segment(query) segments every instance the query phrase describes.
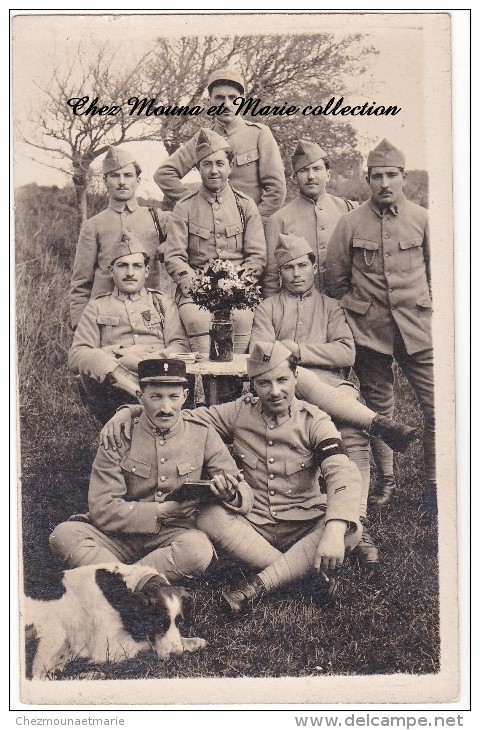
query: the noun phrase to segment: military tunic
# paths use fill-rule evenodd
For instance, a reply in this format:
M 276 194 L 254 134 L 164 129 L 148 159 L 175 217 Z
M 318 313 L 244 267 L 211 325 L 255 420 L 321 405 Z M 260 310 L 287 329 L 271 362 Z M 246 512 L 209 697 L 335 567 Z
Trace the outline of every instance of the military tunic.
M 357 344 L 384 354 L 393 354 L 396 329 L 400 330 L 408 355 L 431 349 L 431 301 L 430 292 L 428 218 L 426 209 L 406 200 L 403 196 L 396 206 L 391 206 L 382 214 L 371 199 L 338 221 L 328 244 L 326 280 L 328 293 L 338 299 L 345 310 Z
M 432 304 L 430 293 L 430 258 L 427 210 L 402 198 L 382 212 L 371 198 L 355 210 L 340 219 L 330 239 L 327 255 L 327 286 L 329 293 L 339 299 L 346 312 L 348 322 L 353 332 L 357 350 L 355 370 L 360 382 L 360 388 L 367 405 L 382 415 L 393 418 L 394 406 L 394 382 L 393 357 L 398 363 L 416 392 L 425 419 L 424 438 L 425 473 L 428 482 L 435 481 L 435 435 L 433 357 L 431 331 Z M 390 478 L 393 474 L 393 454 L 383 443 L 377 448 L 382 460 L 382 473 Z
M 111 253 L 114 246 L 126 230 L 136 237 L 145 246 L 145 252 L 150 258 L 150 273 L 147 279 L 147 287 L 159 287 L 159 239 L 150 211 L 145 207 L 139 206 L 135 198 L 125 203 L 111 199 L 107 208 L 86 221 L 82 226 L 77 246 L 71 282 L 70 299 L 70 313 L 72 326 L 76 328 L 82 312 L 90 298 L 109 292 L 113 289 L 113 284 L 108 268 L 111 261 Z M 165 236 L 168 213 L 163 211 L 157 211 L 162 232 Z
M 286 195 L 286 185 L 283 164 L 278 146 L 270 130 L 266 125 L 246 121 L 238 116 L 227 129 L 218 119 L 212 129 L 227 140 L 235 155 L 230 179 L 233 187 L 237 188 L 254 200 L 263 219 L 265 219 L 282 206 Z M 196 166 L 195 155 L 198 133 L 172 154 L 155 172 L 154 179 L 166 196 L 175 203 L 188 193 L 188 188 L 180 183 L 182 178 Z
M 165 264 L 168 272 L 177 284 L 190 284 L 198 269 L 213 259 L 220 258 L 244 265 L 258 277 L 263 273 L 266 260 L 266 247 L 262 224 L 255 204 L 249 197 L 240 192 L 233 190 L 229 184 L 221 191 L 215 194 L 209 191 L 202 185 L 198 191 L 190 194 L 178 203 L 171 215 L 167 228 L 167 239 L 165 245 Z
M 68 359 L 69 367 L 75 374 L 82 373 L 100 382 L 122 362 L 122 356 L 136 356 L 140 359 L 149 353 L 167 349 L 172 353 L 189 351 L 188 340 L 179 316 L 178 308 L 170 298 L 160 292 L 143 288 L 140 292 L 131 295 L 121 292 L 115 287 L 112 294 L 100 296 L 89 301 L 83 312 L 74 336 Z
M 202 407 L 195 410 L 195 418 L 213 425 L 219 434 L 226 439 L 233 439 L 233 448 L 245 475 L 245 480 L 251 485 L 254 497 L 253 506 L 246 517 L 250 523 L 259 525 L 293 520 L 300 521 L 317 519 L 325 513 L 325 520 L 342 520 L 358 525 L 361 485 L 358 471 L 345 455 L 334 455 L 324 460 L 321 468 L 328 490 L 326 510 L 318 483 L 319 469 L 316 463 L 315 450 L 324 439 L 339 438 L 339 434 L 328 416 L 315 407 L 305 402 L 294 399 L 286 416 L 274 418 L 264 413 L 261 402 L 248 394 L 233 402 L 207 408 Z
M 347 371 L 355 363 L 355 347 L 352 332 L 346 321 L 344 311 L 335 300 L 312 289 L 300 297 L 285 289 L 261 303 L 255 312 L 250 348 L 258 341 L 272 342 L 277 339 L 299 357 L 301 366 L 314 373 L 323 383 L 339 389 L 341 393 L 355 402 L 358 398 L 358 392 L 346 378 Z M 368 436 L 362 428 L 339 423 L 342 439 L 352 460 L 358 468 L 362 477 L 362 496 L 360 508 L 361 517 L 366 514 L 370 481 L 369 444 Z M 297 394 L 314 403 L 318 393 L 305 385 L 301 367 L 298 372 Z
M 177 423 L 167 432 L 159 431 L 143 412 L 133 429 L 131 442 L 123 444 L 117 451 L 107 450 L 100 446 L 92 469 L 88 498 L 90 519 L 97 528 L 108 533 L 146 535 L 160 532 L 162 524 L 158 516 L 157 504 L 164 502 L 166 496 L 187 481 L 200 479 L 204 466 L 210 478 L 217 474 L 227 474 L 238 475 L 238 469 L 227 448 L 213 427 L 199 421 L 194 414 L 183 410 Z M 248 512 L 252 502 L 251 491 L 243 481 L 239 506 L 229 508 L 242 513 Z M 189 523 L 194 527 L 193 517 Z
M 325 193 L 315 201 L 306 197 L 300 193 L 297 197 L 270 217 L 266 224 L 265 233 L 267 248 L 267 263 L 263 286 L 263 293 L 265 298 L 269 297 L 278 292 L 280 288 L 278 268 L 274 253 L 278 243 L 278 234 L 293 234 L 305 238 L 311 246 L 318 265 L 318 271 L 315 277 L 315 286 L 320 292 L 325 292 L 325 264 L 329 237 L 340 216 L 346 213 L 349 207 L 344 199 Z M 359 204 L 349 201 L 353 207 Z
M 352 332 L 346 321 L 344 311 L 335 300 L 321 294 L 313 289 L 299 297 L 285 289 L 259 304 L 255 312 L 250 348 L 258 341 L 287 341 L 298 344 L 298 351 L 293 353 L 300 358 L 300 364 L 319 375 L 323 381 L 333 385 L 338 384 L 339 377 L 342 377 L 341 368 L 353 366 L 355 358 L 355 349 Z

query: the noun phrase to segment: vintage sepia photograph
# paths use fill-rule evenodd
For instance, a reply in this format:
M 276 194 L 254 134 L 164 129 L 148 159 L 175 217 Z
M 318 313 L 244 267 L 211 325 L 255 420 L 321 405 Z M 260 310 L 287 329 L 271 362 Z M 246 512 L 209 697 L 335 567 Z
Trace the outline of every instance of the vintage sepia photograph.
M 18 435 L 20 694 L 23 703 L 42 705 L 143 705 L 454 702 L 459 692 L 457 577 L 451 90 L 451 20 L 448 13 L 159 13 L 16 12 L 11 19 Z

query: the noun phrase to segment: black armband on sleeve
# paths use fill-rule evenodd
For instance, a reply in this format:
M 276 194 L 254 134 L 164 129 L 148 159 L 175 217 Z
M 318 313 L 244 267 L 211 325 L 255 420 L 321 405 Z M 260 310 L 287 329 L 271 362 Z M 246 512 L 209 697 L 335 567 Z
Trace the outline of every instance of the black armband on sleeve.
M 315 450 L 316 463 L 320 467 L 324 460 L 334 455 L 348 455 L 344 444 L 341 439 L 335 438 L 329 438 L 320 442 L 317 446 Z

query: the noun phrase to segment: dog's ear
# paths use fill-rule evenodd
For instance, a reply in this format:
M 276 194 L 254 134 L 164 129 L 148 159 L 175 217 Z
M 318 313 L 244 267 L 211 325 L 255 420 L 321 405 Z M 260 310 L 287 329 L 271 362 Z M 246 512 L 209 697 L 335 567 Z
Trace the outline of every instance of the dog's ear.
M 194 604 L 192 595 L 184 588 L 180 587 L 175 589 L 181 601 L 182 605 L 182 613 L 184 620 L 186 624 L 191 625 L 193 621 L 193 604 Z

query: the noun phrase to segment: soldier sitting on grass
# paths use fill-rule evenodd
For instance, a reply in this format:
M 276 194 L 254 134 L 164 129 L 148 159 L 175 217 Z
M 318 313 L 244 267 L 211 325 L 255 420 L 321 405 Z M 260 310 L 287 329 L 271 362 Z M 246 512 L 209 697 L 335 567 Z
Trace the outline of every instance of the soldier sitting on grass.
M 223 438 L 233 442 L 233 448 L 253 492 L 253 506 L 245 516 L 230 516 L 219 504 L 206 507 L 199 515 L 197 524 L 217 546 L 258 572 L 250 583 L 225 592 L 221 597 L 226 611 L 234 617 L 244 615 L 264 593 L 273 591 L 319 570 L 321 576 L 312 584 L 328 590 L 335 583 L 326 581 L 321 571 L 336 568 L 343 563 L 345 551 L 355 548 L 361 536 L 359 513 L 361 478 L 358 469 L 348 458 L 339 434 L 328 416 L 317 408 L 294 397 L 297 380 L 296 359 L 285 346 L 278 342 L 256 342 L 246 368 L 258 396 L 247 394 L 232 402 L 194 410 L 195 419 L 213 426 Z M 106 449 L 123 447 L 122 429 L 129 440 L 132 415 L 141 415 L 141 409 L 128 407 L 119 411 L 102 431 L 101 438 Z M 320 492 L 318 481 L 320 470 L 327 485 L 327 504 Z M 320 382 L 315 375 L 307 373 L 316 385 Z M 349 401 L 350 407 L 355 406 L 356 401 Z M 330 387 L 320 383 L 321 389 Z
M 171 299 L 160 291 L 145 288 L 145 281 L 149 271 L 149 259 L 142 244 L 125 234 L 112 250 L 109 271 L 114 283 L 112 294 L 103 294 L 89 301 L 81 316 L 68 357 L 69 369 L 76 374 L 80 374 L 85 403 L 101 422 L 105 423 L 120 405 L 129 402 L 136 402 L 139 388 L 137 372 L 139 362 L 145 358 L 158 357 L 168 357 L 175 353 L 189 352 L 188 340 L 180 319 L 177 307 Z

